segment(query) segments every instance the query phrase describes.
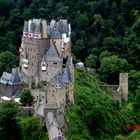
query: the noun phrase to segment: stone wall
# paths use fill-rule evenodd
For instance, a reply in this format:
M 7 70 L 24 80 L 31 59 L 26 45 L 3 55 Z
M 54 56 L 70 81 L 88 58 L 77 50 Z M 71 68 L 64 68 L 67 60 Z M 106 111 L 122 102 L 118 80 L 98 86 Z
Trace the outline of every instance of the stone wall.
M 19 115 L 26 116 L 30 116 L 35 114 L 35 110 L 34 107 L 21 107 L 21 113 L 20 111 Z
M 127 101 L 128 99 L 128 73 L 120 73 L 119 80 L 119 86 L 121 91 L 122 97 L 123 100 Z

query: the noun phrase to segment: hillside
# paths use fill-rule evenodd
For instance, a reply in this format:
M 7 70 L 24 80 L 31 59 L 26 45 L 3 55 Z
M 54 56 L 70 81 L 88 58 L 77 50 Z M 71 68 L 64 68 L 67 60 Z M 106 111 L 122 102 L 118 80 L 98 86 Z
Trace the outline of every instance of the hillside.
M 134 111 L 127 108 L 128 103 L 124 103 L 121 107 L 118 102 L 113 100 L 109 93 L 106 91 L 100 88 L 99 84 L 99 80 L 96 78 L 96 74 L 88 72 L 85 70 L 76 70 L 75 73 L 75 102 L 74 106 L 72 106 L 67 115 L 66 120 L 68 124 L 68 131 L 66 135 L 67 135 L 68 140 L 72 139 L 77 140 L 94 140 L 98 139 L 102 140 L 107 139 L 113 139 L 118 135 L 126 135 L 130 133 L 127 128 L 128 123 L 129 124 L 134 124 L 138 122 L 137 118 L 133 115 Z

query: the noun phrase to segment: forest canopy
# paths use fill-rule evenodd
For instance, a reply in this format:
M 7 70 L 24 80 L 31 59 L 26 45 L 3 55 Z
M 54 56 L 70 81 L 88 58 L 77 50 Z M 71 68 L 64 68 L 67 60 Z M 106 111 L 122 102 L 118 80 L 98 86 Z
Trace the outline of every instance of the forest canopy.
M 139 38 L 140 34 L 140 0 L 90 0 L 77 0 L 79 1 L 71 0 L 9 0 L 0 0 L 0 32 L 1 30 L 0 39 L 0 52 L 8 51 L 18 57 L 18 49 L 21 44 L 21 39 L 24 21 L 33 18 L 41 18 L 46 19 L 49 23 L 51 19 L 66 18 L 71 24 L 72 28 L 72 32 L 71 36 L 72 40 L 72 50 L 75 61 L 73 62 L 84 61 L 87 67 L 91 67 L 95 69 L 100 72 L 100 78 L 103 79 L 106 73 L 101 72 L 103 63 L 104 56 L 110 56 L 111 59 L 115 55 L 121 60 L 127 64 L 125 67 L 125 71 L 128 72 L 131 70 L 139 71 L 140 67 L 140 44 L 139 46 L 140 40 Z M 5 70 L 10 70 L 6 67 L 1 67 L 0 74 Z M 13 63 L 10 67 L 15 65 L 19 65 L 17 61 L 13 61 Z M 103 82 L 115 82 L 107 79 Z M 119 77 L 118 76 L 119 71 L 115 73 L 115 77 Z M 1 60 L 0 58 L 0 63 L 5 63 Z M 12 59 L 12 55 L 8 56 Z M 107 77 L 110 77 L 109 73 Z

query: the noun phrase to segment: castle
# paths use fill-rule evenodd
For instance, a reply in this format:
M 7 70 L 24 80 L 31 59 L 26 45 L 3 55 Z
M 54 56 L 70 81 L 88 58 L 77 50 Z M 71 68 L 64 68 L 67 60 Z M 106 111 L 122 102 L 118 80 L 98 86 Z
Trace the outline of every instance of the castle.
M 55 139 L 50 136 L 57 138 L 63 137 L 60 129 L 65 128 L 64 114 L 66 110 L 66 106 L 74 103 L 74 94 L 73 96 L 74 88 L 74 68 L 72 60 L 71 51 L 71 40 L 70 36 L 71 32 L 71 27 L 66 19 L 60 19 L 59 21 L 51 20 L 49 25 L 46 20 L 42 19 L 32 19 L 24 22 L 24 26 L 21 46 L 19 47 L 20 57 L 19 68 L 13 68 L 11 73 L 4 72 L 0 80 L 2 87 L 6 86 L 6 89 L 10 89 L 11 94 L 8 92 L 7 96 L 12 98 L 21 91 L 23 84 L 27 87 L 31 88 L 32 95 L 36 96 L 36 103 L 34 107 L 35 114 L 42 116 L 46 121 L 49 137 L 50 140 Z M 48 114 L 52 114 L 54 120 L 50 119 L 55 123 L 50 123 L 48 118 L 50 118 Z M 40 84 L 44 85 L 40 90 L 39 85 Z
M 23 82 L 30 87 L 34 85 L 36 86 L 41 82 L 47 85 L 45 99 L 47 104 L 51 103 L 49 104 L 55 103 L 58 105 L 64 105 L 68 103 L 74 103 L 73 92 L 73 84 L 74 80 L 73 76 L 74 72 L 71 53 L 71 41 L 70 37 L 71 31 L 71 27 L 67 20 L 63 19 L 58 20 L 60 21 L 51 20 L 50 24 L 47 24 L 47 21 L 42 19 L 31 19 L 33 20 L 25 21 L 24 26 L 21 47 L 19 48 L 20 56 L 20 63 L 19 67 L 20 75 L 22 82 Z

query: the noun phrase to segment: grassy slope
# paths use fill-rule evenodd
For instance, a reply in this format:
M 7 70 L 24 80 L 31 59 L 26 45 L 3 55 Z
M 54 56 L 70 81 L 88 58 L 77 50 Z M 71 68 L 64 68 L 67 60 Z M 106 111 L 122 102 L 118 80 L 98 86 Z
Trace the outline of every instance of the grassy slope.
M 75 70 L 75 84 L 74 82 L 75 88 L 74 94 L 75 96 L 75 104 L 71 107 L 69 112 L 67 114 L 66 119 L 68 126 L 68 131 L 66 135 L 67 139 L 68 140 L 103 140 L 107 139 L 108 140 L 112 140 L 118 135 L 128 135 L 129 133 L 127 130 L 127 124 L 131 124 L 132 123 L 134 118 L 133 119 L 134 113 L 133 115 L 132 109 L 128 109 L 128 107 L 126 107 L 127 103 L 124 103 L 124 105 L 120 106 L 118 102 L 111 99 L 113 98 L 104 90 L 100 88 L 99 83 L 94 73 L 92 73 L 80 70 Z
M 92 110 L 92 105 L 94 104 L 93 102 L 95 99 L 96 98 L 98 103 L 98 96 L 100 96 L 100 100 L 102 97 L 104 101 L 104 98 L 109 98 L 105 91 L 102 90 L 99 86 L 96 79 L 95 74 L 88 72 L 79 70 L 77 71 L 76 69 L 75 74 L 75 103 L 72 107 L 66 118 L 68 122 L 69 126 L 69 129 L 67 135 L 67 139 L 70 140 L 91 140 L 94 138 L 90 135 L 90 132 L 85 119 L 89 119 L 81 115 L 84 114 L 89 117 L 91 112 L 89 110 L 93 111 Z M 86 108 L 89 111 L 85 111 Z M 101 94 L 104 95 L 106 96 L 101 96 Z

